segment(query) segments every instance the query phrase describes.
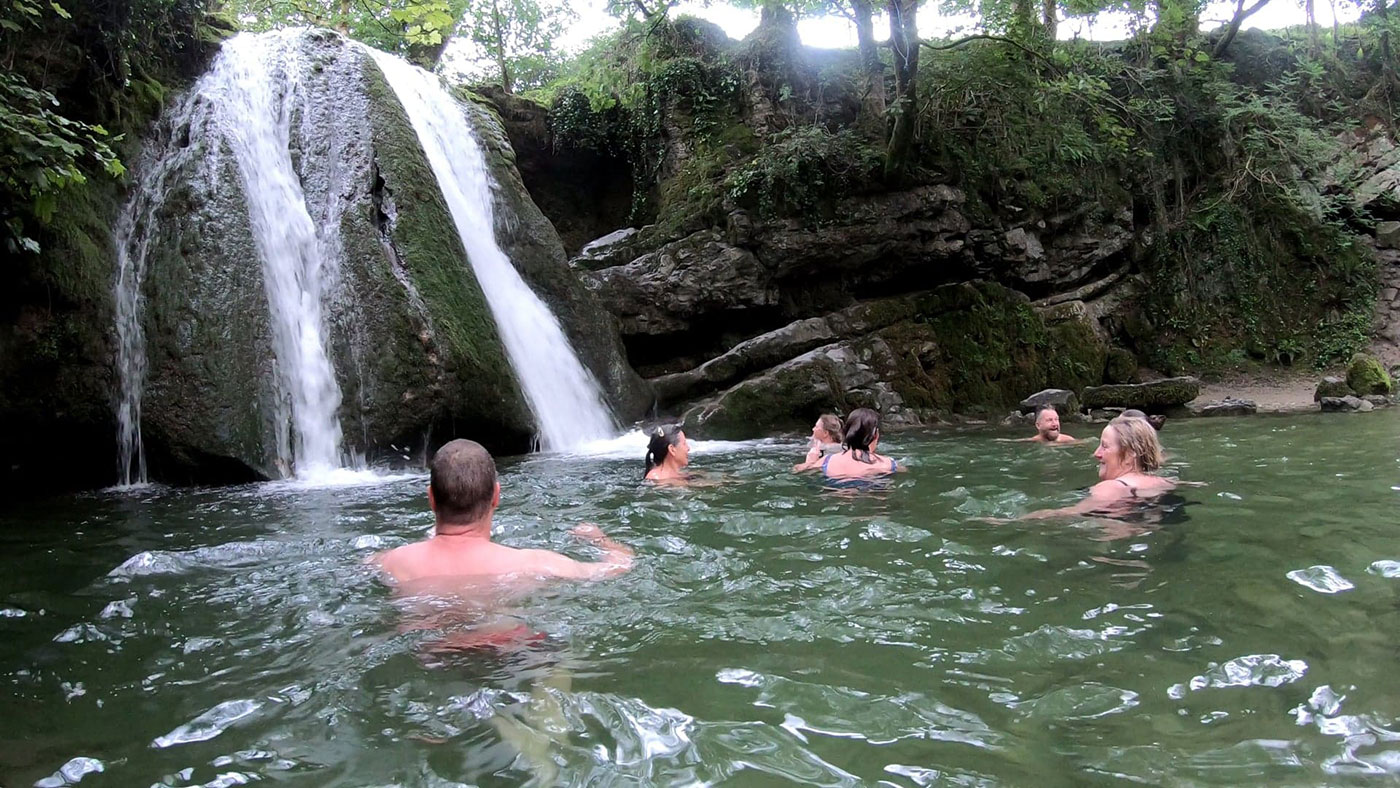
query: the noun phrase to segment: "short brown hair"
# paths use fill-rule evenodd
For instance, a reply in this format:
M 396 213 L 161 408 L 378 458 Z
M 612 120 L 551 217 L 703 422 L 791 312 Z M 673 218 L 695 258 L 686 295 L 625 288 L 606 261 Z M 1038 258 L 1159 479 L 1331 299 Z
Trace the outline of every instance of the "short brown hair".
M 464 523 L 479 520 L 491 511 L 497 477 L 494 461 L 486 449 L 474 441 L 458 439 L 447 443 L 435 453 L 430 464 L 430 489 L 432 493 L 436 518 L 439 523 Z
M 1155 430 L 1145 418 L 1130 416 L 1119 416 L 1111 421 L 1109 426 L 1113 428 L 1118 439 L 1121 451 L 1125 454 L 1130 453 L 1136 458 L 1139 472 L 1149 472 L 1159 469 L 1163 463 L 1162 449 Z
M 843 423 L 841 418 L 834 414 L 822 414 L 818 420 L 820 425 L 835 441 L 839 442 L 843 436 Z

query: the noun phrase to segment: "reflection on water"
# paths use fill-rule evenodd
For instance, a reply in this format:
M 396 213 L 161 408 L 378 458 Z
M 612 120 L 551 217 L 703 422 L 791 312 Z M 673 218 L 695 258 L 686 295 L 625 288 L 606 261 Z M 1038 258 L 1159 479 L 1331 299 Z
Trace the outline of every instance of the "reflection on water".
M 983 521 L 1073 502 L 1094 479 L 1091 445 L 1056 451 L 996 441 L 994 432 L 891 433 L 881 446 L 911 468 L 878 490 L 854 495 L 787 472 L 805 445 L 800 438 L 702 446 L 692 464 L 724 483 L 690 490 L 639 485 L 641 448 L 627 436 L 576 454 L 503 459 L 498 539 L 589 556 L 567 530 L 587 519 L 638 550 L 632 573 L 600 584 L 533 588 L 490 612 L 504 623 L 487 638 L 466 618 L 414 619 L 361 562 L 373 552 L 421 537 L 430 526 L 421 476 L 187 491 L 153 486 L 22 506 L 0 518 L 0 785 L 236 785 L 261 779 L 348 785 L 566 784 L 1065 785 L 1131 780 L 1151 784 L 1369 784 L 1400 778 L 1400 688 L 1392 678 L 1400 613 L 1400 542 L 1393 525 L 1400 485 L 1400 412 L 1357 415 L 1171 423 L 1165 433 L 1171 473 L 1209 485 L 1181 490 L 1184 506 L 1139 520 Z

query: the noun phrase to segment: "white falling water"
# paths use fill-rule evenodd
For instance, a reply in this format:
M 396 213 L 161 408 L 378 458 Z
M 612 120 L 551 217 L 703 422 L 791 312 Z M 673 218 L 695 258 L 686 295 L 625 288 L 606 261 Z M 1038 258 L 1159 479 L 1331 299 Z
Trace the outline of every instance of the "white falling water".
M 380 67 L 408 115 L 444 195 L 473 270 L 487 300 L 510 361 L 536 419 L 542 450 L 562 450 L 616 435 L 617 429 L 596 380 L 579 360 L 548 306 L 531 290 L 496 243 L 493 213 L 492 182 L 481 147 L 461 107 L 435 76 L 396 57 L 366 47 Z
M 209 114 L 209 125 L 220 130 L 236 162 L 248 208 L 250 224 L 261 261 L 284 412 L 277 414 L 278 465 L 302 477 L 331 471 L 341 465 L 341 429 L 337 413 L 341 397 L 323 339 L 322 284 L 335 260 L 326 252 L 337 247 L 333 240 L 319 239 L 291 158 L 291 118 L 300 96 L 296 40 L 299 30 L 276 34 L 240 35 L 225 43 L 211 70 L 196 83 L 192 105 Z M 140 329 L 140 279 L 145 266 L 146 231 L 123 231 L 125 215 L 117 233 L 119 264 L 117 303 L 122 382 L 120 414 L 123 463 L 129 469 L 133 452 L 140 457 L 140 390 L 144 381 L 145 361 Z M 163 194 L 157 177 L 154 191 L 139 194 L 128 208 L 133 228 L 142 212 L 149 223 Z

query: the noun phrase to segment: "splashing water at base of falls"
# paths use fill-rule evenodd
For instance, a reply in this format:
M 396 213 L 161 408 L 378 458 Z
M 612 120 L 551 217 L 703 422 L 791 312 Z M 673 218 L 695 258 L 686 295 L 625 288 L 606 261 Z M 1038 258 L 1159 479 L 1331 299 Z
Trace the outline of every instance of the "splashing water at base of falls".
M 597 382 L 576 356 L 557 319 L 523 280 L 496 242 L 492 202 L 492 184 L 483 152 L 462 109 L 435 76 L 396 57 L 366 47 L 379 66 L 408 114 L 447 202 L 473 270 L 486 297 L 510 361 L 538 424 L 540 447 L 546 451 L 566 449 L 614 436 L 618 431 Z
M 225 43 L 215 62 L 176 111 L 177 121 L 187 122 L 197 113 L 207 113 L 207 125 L 221 133 L 236 163 L 262 268 L 280 392 L 276 418 L 276 463 L 284 473 L 305 477 L 324 474 L 342 465 L 342 434 L 337 412 L 342 397 L 325 347 L 322 308 L 323 282 L 335 260 L 336 239 L 319 237 L 290 155 L 292 117 L 301 96 L 297 40 L 302 31 L 285 31 L 273 34 L 237 36 Z M 184 145 L 166 145 L 120 218 L 115 236 L 119 268 L 115 292 L 121 385 L 118 414 L 123 484 L 146 481 L 140 430 L 141 397 L 146 365 L 140 310 L 146 251 L 164 199 L 166 176 L 185 160 Z

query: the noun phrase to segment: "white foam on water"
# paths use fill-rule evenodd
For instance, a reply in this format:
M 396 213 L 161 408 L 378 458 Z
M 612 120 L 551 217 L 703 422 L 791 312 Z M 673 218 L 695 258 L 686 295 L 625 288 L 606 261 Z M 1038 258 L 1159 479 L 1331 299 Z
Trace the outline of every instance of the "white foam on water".
M 78 784 L 85 777 L 90 774 L 103 772 L 105 768 L 103 761 L 91 757 L 79 756 L 68 761 L 56 772 L 48 777 L 36 781 L 35 788 L 59 788 L 63 786 Z
M 1354 589 L 1355 585 L 1340 574 L 1335 568 L 1325 565 L 1316 565 L 1305 569 L 1289 571 L 1286 576 L 1292 581 L 1319 593 L 1334 594 Z
M 183 744 L 210 740 L 218 736 L 234 724 L 254 714 L 262 707 L 262 703 L 247 698 L 223 702 L 208 710 L 191 721 L 152 741 L 151 747 L 166 748 Z
M 592 457 L 626 459 L 641 459 L 646 452 L 651 435 L 648 431 L 634 430 L 615 437 L 584 442 L 571 448 L 566 454 Z M 768 438 L 742 441 L 694 440 L 687 438 L 691 454 L 718 454 L 735 453 L 791 443 L 780 439 Z
M 1390 560 L 1379 560 L 1372 563 L 1368 568 L 1368 573 L 1374 574 L 1389 579 L 1400 578 L 1400 561 Z

